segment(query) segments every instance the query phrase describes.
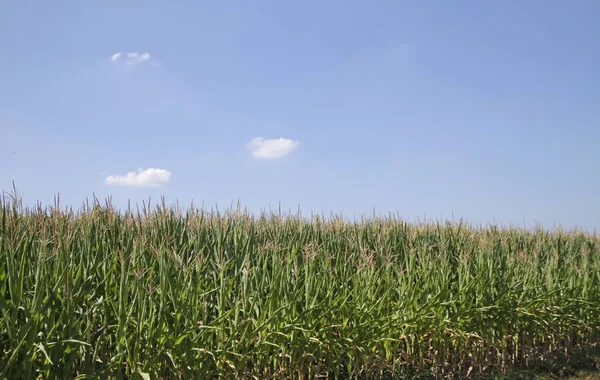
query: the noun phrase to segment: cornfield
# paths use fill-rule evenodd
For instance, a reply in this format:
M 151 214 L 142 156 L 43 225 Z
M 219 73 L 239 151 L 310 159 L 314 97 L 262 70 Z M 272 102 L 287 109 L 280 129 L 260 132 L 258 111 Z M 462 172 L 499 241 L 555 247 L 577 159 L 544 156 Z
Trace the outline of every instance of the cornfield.
M 25 206 L 15 197 L 4 196 L 0 203 L 0 378 L 68 378 L 165 379 L 238 378 L 401 378 L 424 374 L 439 378 L 465 377 L 538 365 L 557 353 L 567 354 L 578 348 L 591 346 L 599 342 L 600 310 L 600 240 L 596 235 L 575 231 L 470 226 L 460 222 L 408 223 L 392 216 L 350 221 L 343 218 L 274 213 L 254 215 L 235 208 L 223 212 L 166 205 L 165 201 L 152 207 L 146 204 L 119 212 L 109 201 L 84 203 L 80 208 Z

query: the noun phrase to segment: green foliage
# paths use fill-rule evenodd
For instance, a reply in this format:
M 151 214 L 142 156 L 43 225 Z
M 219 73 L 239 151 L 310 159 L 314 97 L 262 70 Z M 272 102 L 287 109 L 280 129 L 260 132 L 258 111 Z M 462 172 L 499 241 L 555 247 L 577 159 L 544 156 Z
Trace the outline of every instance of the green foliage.
M 338 218 L 306 220 L 298 216 L 262 215 L 255 217 L 235 210 L 220 214 L 191 208 L 184 213 L 163 203 L 159 207 L 119 213 L 109 205 L 84 205 L 80 211 L 51 208 L 25 209 L 16 199 L 3 198 L 0 209 L 0 378 L 115 378 L 119 379 L 198 378 L 372 378 L 413 377 L 417 374 L 448 377 L 463 377 L 492 371 L 539 365 L 558 352 L 562 354 L 597 343 L 600 320 L 600 241 L 596 236 L 575 232 L 470 227 L 462 223 L 410 224 L 388 217 L 352 223 Z

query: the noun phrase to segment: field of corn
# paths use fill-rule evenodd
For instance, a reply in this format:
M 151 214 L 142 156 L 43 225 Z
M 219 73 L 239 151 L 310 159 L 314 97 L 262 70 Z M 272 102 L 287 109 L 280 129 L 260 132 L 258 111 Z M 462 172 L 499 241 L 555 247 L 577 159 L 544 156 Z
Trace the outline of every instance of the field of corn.
M 392 217 L 351 222 L 340 218 L 304 217 L 274 213 L 254 216 L 240 211 L 213 212 L 160 205 L 120 212 L 108 204 L 95 201 L 76 210 L 58 207 L 25 207 L 13 198 L 5 197 L 0 201 L 0 374 L 0 378 L 52 379 L 87 378 L 147 379 L 270 378 L 409 378 L 421 376 L 466 378 L 479 374 L 534 366 L 556 355 L 595 345 L 600 339 L 600 238 L 586 233 L 470 226 L 460 223 L 406 223 Z

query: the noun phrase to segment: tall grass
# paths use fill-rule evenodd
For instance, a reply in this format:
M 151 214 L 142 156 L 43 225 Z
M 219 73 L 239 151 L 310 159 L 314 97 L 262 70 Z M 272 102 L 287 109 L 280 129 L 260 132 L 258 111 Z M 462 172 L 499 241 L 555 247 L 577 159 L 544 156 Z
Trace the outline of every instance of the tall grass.
M 0 353 L 0 378 L 228 378 L 382 378 L 422 373 L 448 378 L 538 364 L 557 352 L 566 353 L 598 342 L 600 319 L 600 241 L 596 236 L 575 232 L 470 227 L 462 223 L 408 224 L 394 218 L 377 218 L 356 223 L 334 218 L 328 220 L 271 214 L 254 217 L 238 210 L 219 213 L 191 208 L 183 212 L 165 204 L 122 212 L 96 201 L 76 211 L 58 208 L 24 208 L 17 200 L 5 198 L 0 202 Z

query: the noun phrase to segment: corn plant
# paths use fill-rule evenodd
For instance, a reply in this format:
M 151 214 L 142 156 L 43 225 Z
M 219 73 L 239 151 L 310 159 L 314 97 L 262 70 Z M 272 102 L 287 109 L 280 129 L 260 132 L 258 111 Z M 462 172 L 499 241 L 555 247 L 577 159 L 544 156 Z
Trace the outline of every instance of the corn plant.
M 238 208 L 223 212 L 201 209 L 146 204 L 122 211 L 95 199 L 77 210 L 61 207 L 26 207 L 15 197 L 4 196 L 0 201 L 0 373 L 0 378 L 83 379 L 87 378 L 144 379 L 251 378 L 399 378 L 420 374 L 451 378 L 539 365 L 557 355 L 598 344 L 600 320 L 600 242 L 597 236 L 577 231 L 480 227 L 446 222 L 410 224 L 392 216 L 350 221 L 340 217 L 325 218 L 276 213 L 250 214 Z

